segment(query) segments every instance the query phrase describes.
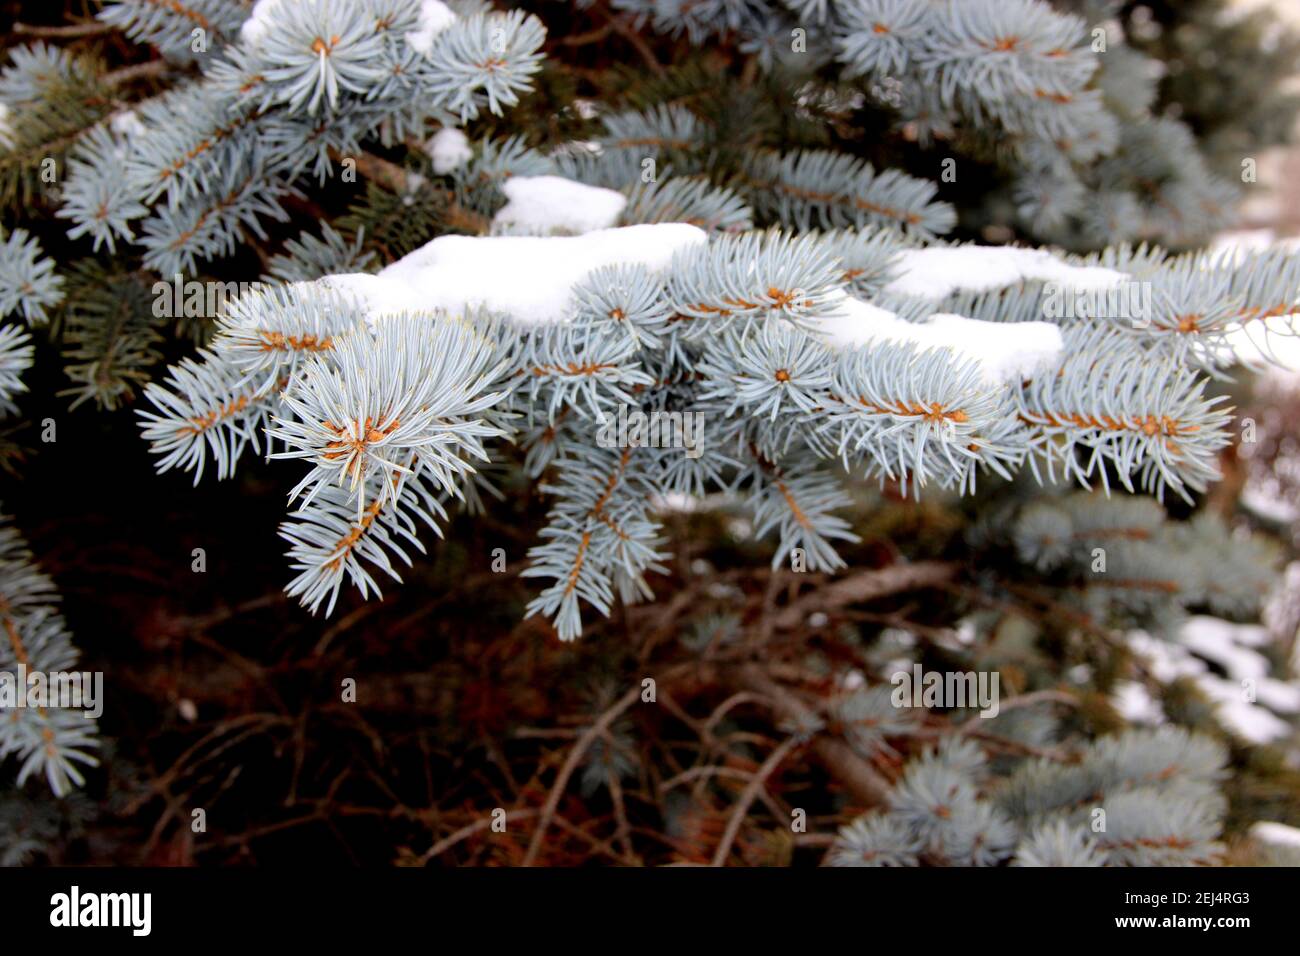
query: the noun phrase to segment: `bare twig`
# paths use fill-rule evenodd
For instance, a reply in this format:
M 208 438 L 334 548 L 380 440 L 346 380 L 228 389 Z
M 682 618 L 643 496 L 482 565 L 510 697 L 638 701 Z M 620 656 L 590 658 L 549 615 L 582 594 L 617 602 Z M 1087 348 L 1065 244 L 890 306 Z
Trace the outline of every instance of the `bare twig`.
M 570 778 L 591 745 L 602 736 L 615 719 L 640 698 L 641 692 L 640 685 L 630 689 L 599 717 L 593 725 L 589 727 L 573 746 L 552 787 L 541 813 L 541 818 L 534 832 L 522 865 L 531 867 L 539 853 L 544 836 L 558 807 L 559 801 Z
M 723 865 L 749 808 L 765 785 L 768 778 L 784 760 L 799 742 L 797 737 L 790 737 L 770 754 L 746 786 L 733 810 L 723 835 L 712 860 L 711 866 L 718 867 Z
M 886 802 L 891 788 L 886 779 L 855 753 L 847 744 L 823 734 L 814 739 L 812 746 L 813 752 L 819 760 L 846 788 L 860 804 L 866 807 L 882 805 Z M 758 665 L 750 664 L 739 669 L 737 679 L 739 684 L 774 701 L 779 716 L 801 725 L 806 723 L 814 716 L 810 708 L 789 691 L 771 679 Z
M 419 858 L 421 863 L 425 864 L 458 843 L 489 827 L 493 821 L 492 816 L 486 816 L 458 830 L 436 843 Z M 538 811 L 534 809 L 519 809 L 507 811 L 507 818 L 524 819 L 537 815 Z
M 139 79 L 163 76 L 171 71 L 172 65 L 161 59 L 128 66 L 104 74 L 101 79 L 106 85 L 119 85 Z
M 14 23 L 11 29 L 14 34 L 49 39 L 68 39 L 99 35 L 115 31 L 116 26 L 98 21 L 88 21 L 67 25 L 57 26 L 33 25 L 22 23 Z
M 666 71 L 647 42 L 631 24 L 617 15 L 613 15 L 609 22 L 610 27 L 621 37 L 633 46 L 649 68 L 658 76 L 666 76 Z
M 331 158 L 338 162 L 344 158 L 350 158 L 354 160 L 361 175 L 377 182 L 393 192 L 401 194 L 408 192 L 411 187 L 411 181 L 406 170 L 395 163 L 370 153 L 360 152 L 355 155 L 349 154 L 345 156 L 341 153 L 336 154 L 331 150 Z
M 791 629 L 801 626 L 808 614 L 817 611 L 829 611 L 883 596 L 947 584 L 955 575 L 958 567 L 953 563 L 926 561 L 907 564 L 899 564 L 850 576 L 818 589 L 795 601 L 775 615 L 774 626 L 778 629 Z

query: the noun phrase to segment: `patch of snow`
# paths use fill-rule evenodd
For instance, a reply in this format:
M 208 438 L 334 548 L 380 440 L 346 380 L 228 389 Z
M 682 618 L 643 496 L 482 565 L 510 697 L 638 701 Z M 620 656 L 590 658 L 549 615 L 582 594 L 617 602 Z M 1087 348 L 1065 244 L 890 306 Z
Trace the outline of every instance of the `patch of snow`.
M 662 495 L 651 496 L 650 503 L 652 510 L 662 513 L 669 513 L 690 514 L 702 510 L 702 504 L 701 500 L 691 495 L 678 492 L 669 492 Z
M 11 144 L 12 127 L 9 121 L 9 117 L 11 113 L 10 107 L 5 102 L 0 102 L 0 146 L 9 147 Z
M 415 29 L 404 34 L 406 42 L 418 52 L 427 54 L 431 49 L 434 38 L 457 19 L 455 13 L 442 0 L 422 0 Z M 240 25 L 240 41 L 247 45 L 255 47 L 270 32 L 274 12 L 286 3 L 297 0 L 256 0 L 248 18 Z
M 247 45 L 252 46 L 257 44 L 266 36 L 270 29 L 270 21 L 275 10 L 281 6 L 287 0 L 256 0 L 248 18 L 240 27 L 240 41 Z
M 110 121 L 110 128 L 112 132 L 128 140 L 147 133 L 147 129 L 134 110 L 128 110 L 115 114 Z
M 1248 834 L 1260 851 L 1261 860 L 1265 865 L 1276 866 L 1300 866 L 1300 829 L 1277 822 L 1261 821 L 1252 825 Z
M 707 233 L 693 225 L 678 223 L 636 225 L 564 237 L 495 236 L 491 237 L 440 236 L 375 274 L 349 274 L 330 276 L 318 281 L 349 294 L 365 305 L 371 318 L 402 311 L 441 308 L 456 312 L 478 305 L 499 312 L 524 325 L 564 321 L 570 316 L 572 288 L 594 269 L 614 264 L 640 264 L 655 273 L 666 269 L 677 251 L 707 243 Z
M 899 275 L 884 287 L 887 292 L 935 300 L 959 291 L 986 291 L 1005 287 L 1029 280 L 1052 282 L 1070 290 L 1085 291 L 1110 289 L 1130 279 L 1127 274 L 1101 267 L 1072 265 L 1044 250 L 1002 246 L 967 245 L 904 250 L 899 257 Z
M 1194 677 L 1205 674 L 1208 670 L 1207 664 L 1195 657 L 1185 648 L 1151 636 L 1143 631 L 1130 631 L 1125 636 L 1125 641 L 1131 650 L 1146 659 L 1151 676 L 1162 683 L 1169 683 L 1181 677 Z
M 912 660 L 904 658 L 895 658 L 887 663 L 878 670 L 878 677 L 884 680 L 889 680 L 892 675 L 901 671 L 909 673 L 914 662 Z
M 407 172 L 406 176 L 405 191 L 403 198 L 403 204 L 407 206 L 413 205 L 415 196 L 424 186 L 428 182 L 425 176 L 415 172 Z
M 975 642 L 978 636 L 976 627 L 973 621 L 968 618 L 960 621 L 955 632 L 955 636 L 958 643 L 964 646 L 972 646 Z
M 1207 617 L 1193 617 L 1185 624 L 1178 644 L 1163 641 L 1141 631 L 1127 632 L 1125 641 L 1133 652 L 1145 659 L 1152 677 L 1164 684 L 1180 678 L 1190 678 L 1216 706 L 1216 715 L 1226 728 L 1255 743 L 1265 743 L 1292 734 L 1292 726 L 1272 712 L 1289 713 L 1300 711 L 1300 687 L 1264 676 L 1268 664 L 1262 656 L 1242 645 L 1269 639 L 1265 629 L 1252 625 L 1237 625 Z M 1116 697 L 1111 700 L 1123 715 L 1126 706 L 1139 714 L 1145 705 L 1136 693 L 1117 684 Z M 1233 677 L 1226 679 L 1211 673 L 1204 661 L 1193 655 L 1192 651 L 1221 664 Z M 1255 702 L 1247 695 L 1243 680 L 1253 680 Z
M 1265 377 L 1275 379 L 1280 384 L 1292 387 L 1300 380 L 1300 313 L 1261 319 L 1235 325 L 1224 334 L 1224 346 L 1235 359 L 1243 365 L 1257 370 Z
M 924 322 L 909 322 L 882 308 L 844 294 L 836 311 L 820 320 L 819 329 L 831 344 L 848 346 L 877 341 L 911 343 L 921 348 L 947 348 L 974 362 L 988 384 L 1016 384 L 1035 375 L 1058 360 L 1063 347 L 1060 327 L 1050 322 L 1003 323 L 971 319 L 951 314 L 936 314 Z
M 473 157 L 473 149 L 467 137 L 460 129 L 445 127 L 437 132 L 425 145 L 425 150 L 431 158 L 433 171 L 438 175 L 446 175 L 468 162 Z
M 1289 714 L 1300 713 L 1300 686 L 1293 682 L 1282 681 L 1272 678 L 1264 678 L 1257 681 L 1255 689 L 1257 700 L 1262 704 L 1277 713 Z
M 976 360 L 989 380 L 1013 384 L 1018 384 L 1048 368 L 1059 359 L 1063 346 L 1060 326 L 1047 322 L 1031 322 L 1011 323 L 982 321 L 949 314 L 936 314 L 921 326 L 921 333 L 927 339 L 954 349 Z
M 1267 659 L 1250 648 L 1268 640 L 1267 630 L 1256 625 L 1239 625 L 1208 616 L 1193 616 L 1184 623 L 1178 635 L 1179 643 L 1195 653 L 1220 665 L 1229 677 L 1237 681 L 1248 679 L 1256 681 L 1267 676 L 1270 667 Z
M 1266 250 L 1277 247 L 1300 249 L 1300 238 L 1290 237 L 1279 239 L 1272 228 L 1227 231 L 1219 234 L 1210 243 L 1208 250 L 1212 255 L 1230 260 L 1239 259 L 1243 254 Z
M 1285 847 L 1300 850 L 1300 828 L 1290 826 L 1275 822 L 1261 821 L 1252 825 L 1249 832 L 1251 837 L 1261 843 L 1272 846 Z
M 1162 724 L 1165 718 L 1163 710 L 1159 702 L 1153 698 L 1144 685 L 1135 681 L 1116 681 L 1110 700 L 1112 705 L 1127 722 L 1145 724 Z
M 1233 642 L 1244 647 L 1265 647 L 1275 639 L 1266 626 L 1258 624 L 1236 624 L 1211 617 L 1194 616 L 1188 620 L 1196 623 L 1202 620 L 1220 623 L 1227 623 L 1231 629 L 1230 635 Z
M 1290 384 L 1300 383 L 1300 315 L 1293 314 L 1236 324 L 1227 331 L 1224 341 L 1229 358 L 1234 357 L 1242 364 L 1258 370 L 1266 376 Z M 1209 248 L 1212 262 L 1226 264 L 1238 263 L 1246 254 L 1277 248 L 1300 251 L 1300 237 L 1277 238 L 1272 228 L 1223 232 L 1215 238 Z M 1300 302 L 1296 310 L 1300 314 Z
M 501 187 L 509 202 L 493 217 L 493 230 L 539 234 L 559 233 L 577 235 L 613 227 L 626 206 L 627 197 L 619 191 L 588 185 L 557 176 L 508 177 Z
M 733 517 L 725 520 L 725 525 L 727 532 L 734 540 L 741 541 L 747 541 L 752 539 L 753 535 L 753 528 L 751 523 L 743 518 Z
M 1226 727 L 1252 743 L 1262 744 L 1288 736 L 1293 732 L 1291 725 L 1266 709 L 1247 700 L 1240 685 L 1235 682 L 1207 674 L 1194 679 L 1197 685 L 1216 705 L 1216 716 Z
M 557 147 L 551 155 L 555 157 L 571 157 L 580 158 L 586 156 L 593 156 L 598 157 L 604 155 L 605 151 L 604 143 L 594 140 L 570 140 Z
M 1092 679 L 1093 669 L 1090 665 L 1081 663 L 1070 667 L 1066 672 L 1067 677 L 1074 683 L 1080 685 L 1086 684 Z
M 1241 505 L 1261 518 L 1285 525 L 1294 523 L 1300 516 L 1300 505 L 1269 493 L 1248 481 L 1240 497 Z
M 417 28 L 405 35 L 406 42 L 418 52 L 425 54 L 430 52 L 435 37 L 450 26 L 457 18 L 454 12 L 444 3 L 439 0 L 423 0 L 420 10 Z

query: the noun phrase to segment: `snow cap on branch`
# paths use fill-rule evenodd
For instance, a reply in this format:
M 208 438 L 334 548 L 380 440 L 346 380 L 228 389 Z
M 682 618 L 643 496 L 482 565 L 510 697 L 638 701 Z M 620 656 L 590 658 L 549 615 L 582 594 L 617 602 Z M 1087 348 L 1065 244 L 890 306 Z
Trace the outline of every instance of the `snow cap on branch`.
M 935 314 L 924 322 L 910 322 L 883 308 L 845 296 L 836 312 L 821 321 L 819 329 L 833 345 L 849 346 L 872 342 L 912 343 L 921 348 L 948 348 L 976 363 L 984 380 L 992 384 L 1018 384 L 1050 366 L 1060 355 L 1063 345 L 1060 326 L 1047 322 L 989 322 L 948 314 Z
M 372 316 L 405 310 L 445 309 L 454 313 L 476 305 L 504 314 L 523 326 L 564 320 L 572 311 L 572 289 L 587 275 L 602 266 L 639 264 L 656 273 L 666 268 L 677 251 L 707 243 L 706 232 L 689 224 L 647 224 L 592 232 L 572 237 L 483 237 L 441 236 L 374 275 L 357 274 L 327 277 L 323 282 L 358 297 Z
M 438 175 L 446 175 L 461 167 L 473 157 L 473 150 L 466 135 L 460 130 L 453 127 L 445 127 L 437 132 L 425 145 L 425 150 L 431 158 L 434 172 Z
M 581 234 L 614 227 L 627 203 L 627 196 L 615 190 L 587 185 L 557 176 L 516 176 L 506 180 L 501 187 L 509 202 L 493 218 L 493 229 L 498 232 L 542 235 L 551 234 Z
M 1097 266 L 1073 266 L 1043 249 L 969 245 L 905 250 L 899 256 L 897 277 L 885 287 L 887 292 L 938 300 L 959 291 L 984 291 L 1032 280 L 1056 283 L 1073 290 L 1104 290 L 1119 285 L 1130 277 L 1124 273 Z
M 437 0 L 422 0 L 420 9 L 417 29 L 407 33 L 405 37 L 407 43 L 414 49 L 421 53 L 427 54 L 432 48 L 434 37 L 456 21 L 456 14 L 445 4 Z

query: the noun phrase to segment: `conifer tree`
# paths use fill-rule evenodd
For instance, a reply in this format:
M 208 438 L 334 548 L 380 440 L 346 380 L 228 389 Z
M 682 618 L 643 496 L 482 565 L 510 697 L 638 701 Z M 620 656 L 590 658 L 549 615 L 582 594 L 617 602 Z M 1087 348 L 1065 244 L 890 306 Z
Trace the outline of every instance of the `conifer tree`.
M 1295 335 L 1300 254 L 1280 248 L 1231 255 L 1206 249 L 1250 186 L 1243 162 L 1282 136 L 1298 105 L 1279 85 L 1294 38 L 1265 39 L 1258 20 L 1217 24 L 1215 3 L 1196 3 L 1190 40 L 1171 6 L 1037 0 L 596 0 L 508 4 L 471 0 L 105 0 L 94 15 L 14 30 L 0 69 L 0 412 L 20 418 L 36 356 L 61 366 L 60 400 L 133 433 L 123 455 L 150 456 L 162 482 L 192 479 L 194 501 L 239 474 L 284 478 L 284 591 L 319 634 L 369 601 L 401 601 L 402 581 L 521 495 L 544 501 L 544 518 L 517 547 L 529 633 L 571 655 L 645 611 L 628 656 L 657 653 L 662 696 L 685 695 L 668 676 L 722 667 L 693 718 L 672 703 L 673 718 L 700 732 L 698 766 L 750 763 L 739 797 L 708 770 L 690 802 L 662 805 L 659 823 L 712 863 L 764 861 L 754 834 L 791 827 L 754 798 L 783 763 L 815 766 L 831 865 L 1179 865 L 1223 862 L 1235 783 L 1254 746 L 1296 747 L 1293 673 L 1233 629 L 1260 621 L 1288 551 L 1210 501 L 1245 427 L 1234 406 L 1241 343 Z M 50 581 L 11 528 L 0 556 L 0 669 L 67 670 L 76 657 Z M 640 671 L 597 708 L 573 752 L 586 792 L 610 801 L 621 862 L 653 858 L 630 837 L 621 789 L 637 778 L 674 778 L 623 716 L 640 692 Z M 40 776 L 60 798 L 94 774 L 95 725 L 55 709 L 0 723 L 0 758 L 14 755 L 13 815 Z M 1168 68 L 1222 37 L 1224 71 L 1249 61 L 1252 109 L 1239 111 Z M 895 694 L 912 667 L 997 678 L 993 701 Z M 762 575 L 758 595 L 719 581 L 700 607 L 674 605 L 690 553 L 728 554 L 710 573 Z M 546 858 L 566 765 L 515 863 Z M 737 691 L 761 703 L 757 736 L 721 717 Z M 915 593 L 934 592 L 934 613 L 916 613 Z

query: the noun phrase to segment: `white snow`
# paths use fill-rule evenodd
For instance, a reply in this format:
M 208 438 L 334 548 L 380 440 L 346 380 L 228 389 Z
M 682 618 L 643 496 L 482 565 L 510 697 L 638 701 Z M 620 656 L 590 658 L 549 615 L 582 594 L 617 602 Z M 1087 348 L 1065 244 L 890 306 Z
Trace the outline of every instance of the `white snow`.
M 146 128 L 134 110 L 128 110 L 115 114 L 110 121 L 110 130 L 128 140 L 147 133 Z
M 1205 663 L 1189 653 L 1185 648 L 1151 636 L 1144 631 L 1129 631 L 1126 636 L 1126 642 L 1132 651 L 1146 659 L 1150 673 L 1160 683 L 1169 683 L 1181 677 L 1196 677 L 1206 673 L 1208 669 Z
M 694 513 L 703 510 L 701 498 L 679 492 L 669 492 L 662 495 L 652 495 L 650 499 L 651 509 L 656 512 L 686 514 Z
M 404 205 L 411 206 L 414 202 L 415 196 L 423 187 L 426 184 L 427 180 L 424 176 L 416 172 L 408 171 L 406 175 L 405 190 L 405 194 L 403 200 Z
M 1258 681 L 1255 688 L 1257 700 L 1274 712 L 1284 714 L 1300 713 L 1300 686 L 1293 682 L 1282 681 L 1272 678 L 1263 678 Z
M 1264 743 L 1292 734 L 1291 725 L 1274 714 L 1300 712 L 1300 686 L 1259 674 L 1258 667 L 1263 658 L 1242 646 L 1258 640 L 1263 629 L 1252 625 L 1236 625 L 1206 617 L 1194 617 L 1185 625 L 1178 644 L 1160 640 L 1140 631 L 1127 632 L 1126 642 L 1134 652 L 1145 659 L 1151 676 L 1160 683 L 1168 683 L 1182 677 L 1190 678 L 1216 706 L 1216 715 L 1223 725 L 1251 742 Z M 1111 700 L 1123 715 L 1147 713 L 1147 705 L 1135 691 L 1117 685 L 1116 697 Z M 1224 666 L 1233 677 L 1226 679 L 1210 673 L 1206 662 L 1193 655 L 1192 650 Z M 1254 701 L 1248 697 L 1243 680 L 1254 681 Z
M 473 149 L 467 137 L 460 129 L 445 127 L 437 132 L 425 145 L 425 150 L 431 158 L 434 172 L 438 175 L 447 175 L 462 166 L 473 157 Z
M 287 0 L 256 0 L 248 18 L 240 27 L 240 38 L 243 43 L 252 46 L 260 42 L 270 30 L 270 19 L 275 10 Z
M 641 264 L 655 273 L 666 268 L 677 251 L 707 243 L 707 233 L 693 225 L 678 223 L 638 225 L 562 237 L 504 236 L 484 237 L 440 236 L 374 275 L 354 274 L 330 276 L 319 281 L 350 294 L 366 305 L 371 318 L 398 311 L 443 308 L 453 312 L 480 305 L 526 325 L 564 321 L 571 315 L 571 288 L 594 269 L 613 264 Z
M 1288 736 L 1292 733 L 1292 726 L 1265 708 L 1247 700 L 1239 683 L 1207 674 L 1195 679 L 1197 685 L 1216 705 L 1216 716 L 1228 728 L 1250 742 L 1261 744 Z
M 447 5 L 439 0 L 422 0 L 416 29 L 405 34 L 406 42 L 420 53 L 428 53 L 432 46 L 434 37 L 456 21 L 456 15 Z M 248 18 L 240 27 L 240 40 L 251 47 L 257 44 L 270 32 L 272 18 L 275 10 L 291 0 L 256 0 Z
M 1270 228 L 1230 230 L 1219 234 L 1211 242 L 1208 251 L 1214 256 L 1237 259 L 1246 253 L 1280 247 L 1300 250 L 1300 237 L 1290 237 L 1278 238 L 1274 229 Z
M 1282 316 L 1273 316 L 1235 325 L 1225 333 L 1225 346 L 1240 363 L 1282 383 L 1293 384 L 1300 380 L 1300 313 Z
M 1276 822 L 1263 821 L 1254 823 L 1250 829 L 1250 836 L 1261 843 L 1271 846 L 1292 848 L 1300 850 L 1300 828 L 1290 826 Z
M 8 147 L 11 143 L 11 138 L 12 128 L 9 121 L 9 117 L 11 112 L 10 108 L 5 102 L 0 102 L 0 146 Z
M 408 44 L 418 52 L 426 54 L 431 50 L 434 38 L 456 20 L 456 15 L 447 5 L 439 0 L 423 0 L 419 14 L 418 26 L 415 30 L 407 33 L 405 38 Z
M 1249 480 L 1241 493 L 1240 504 L 1245 508 L 1261 518 L 1288 525 L 1300 518 L 1300 505 L 1272 494 Z
M 1300 314 L 1292 314 L 1235 324 L 1225 334 L 1226 359 L 1235 358 L 1240 363 L 1282 383 L 1293 385 L 1300 382 Z M 1278 238 L 1272 228 L 1223 232 L 1214 238 L 1209 249 L 1211 262 L 1230 264 L 1238 262 L 1248 253 L 1274 249 L 1300 250 L 1300 236 Z M 1300 313 L 1300 302 L 1296 312 Z
M 1184 623 L 1178 635 L 1179 643 L 1202 657 L 1219 664 L 1228 676 L 1238 681 L 1247 679 L 1256 680 L 1267 676 L 1269 668 L 1268 660 L 1249 647 L 1259 643 L 1259 636 L 1256 632 L 1264 631 L 1263 639 L 1267 640 L 1267 632 L 1255 625 L 1239 625 L 1208 616 L 1193 616 Z
M 922 348 L 946 348 L 976 363 L 985 381 L 992 385 L 1017 384 L 1050 366 L 1059 358 L 1063 345 L 1060 327 L 1050 322 L 1003 323 L 982 321 L 949 314 L 936 314 L 924 322 L 909 322 L 882 308 L 845 295 L 835 312 L 821 320 L 819 328 L 831 344 L 849 346 L 876 341 L 912 343 Z
M 1239 624 L 1204 615 L 1194 615 L 1184 622 L 1183 633 L 1191 632 L 1202 636 L 1213 635 L 1232 643 L 1248 647 L 1263 647 L 1269 644 L 1272 638 L 1267 628 L 1258 624 Z
M 1056 283 L 1065 288 L 1081 291 L 1109 289 L 1129 279 L 1127 274 L 1101 267 L 1072 265 L 1044 250 L 1002 246 L 966 245 L 905 250 L 898 259 L 899 273 L 884 289 L 888 292 L 934 300 L 943 298 L 957 291 L 987 291 L 1034 279 Z
M 1263 865 L 1289 867 L 1300 866 L 1300 829 L 1279 822 L 1261 821 L 1252 825 L 1249 834 L 1258 851 L 1259 863 Z
M 614 190 L 592 186 L 557 176 L 530 176 L 507 178 L 501 187 L 509 202 L 493 217 L 493 230 L 539 234 L 560 233 L 576 235 L 609 228 L 615 225 L 627 202 L 626 196 Z
M 1164 722 L 1164 712 L 1159 702 L 1153 698 L 1144 685 L 1135 681 L 1116 681 L 1110 701 L 1116 712 L 1127 721 L 1134 723 L 1159 725 Z
M 964 618 L 959 622 L 954 635 L 959 644 L 968 647 L 974 645 L 978 635 L 978 631 L 974 621 L 968 618 Z
M 832 301 L 840 301 L 835 311 L 820 319 L 818 327 L 823 336 L 832 344 L 848 346 L 860 344 L 883 338 L 899 337 L 904 339 L 910 333 L 902 326 L 908 324 L 894 313 L 841 292 L 826 297 Z
M 1059 358 L 1063 345 L 1060 327 L 1054 323 L 1044 322 L 1007 323 L 982 321 L 949 314 L 936 314 L 920 326 L 920 334 L 927 340 L 950 347 L 976 360 L 989 380 L 1013 384 L 1029 379 L 1054 363 Z

